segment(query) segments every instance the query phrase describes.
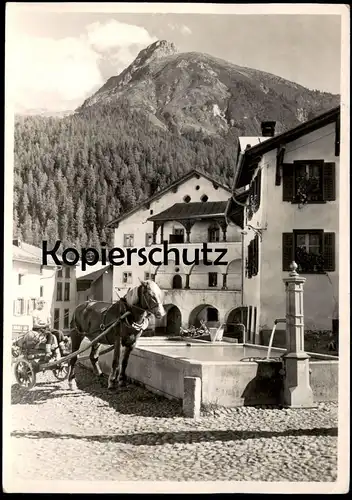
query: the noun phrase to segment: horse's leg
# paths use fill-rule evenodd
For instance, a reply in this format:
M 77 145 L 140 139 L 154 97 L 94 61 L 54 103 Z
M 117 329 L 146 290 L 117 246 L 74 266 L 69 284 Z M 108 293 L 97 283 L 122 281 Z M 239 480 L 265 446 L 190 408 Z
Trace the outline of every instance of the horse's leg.
M 127 385 L 126 376 L 126 371 L 130 354 L 134 346 L 130 347 L 125 347 L 123 348 L 123 352 L 121 357 L 122 359 L 120 373 L 120 384 L 121 386 L 125 386 Z
M 109 375 L 108 384 L 108 389 L 113 389 L 115 385 L 115 384 L 119 371 L 120 358 L 121 340 L 120 334 L 118 334 L 117 333 L 115 342 L 113 358 L 111 370 Z
M 99 377 L 102 377 L 103 373 L 99 365 L 99 349 L 101 344 L 97 343 L 92 346 L 90 355 L 89 357 L 92 364 L 94 373 Z
M 82 334 L 75 329 L 73 329 L 72 328 L 70 338 L 71 336 L 72 349 L 72 353 L 78 350 L 84 337 Z M 74 356 L 69 362 L 69 371 L 68 380 L 69 388 L 73 390 L 73 382 L 75 378 L 75 365 L 77 360 L 77 356 Z

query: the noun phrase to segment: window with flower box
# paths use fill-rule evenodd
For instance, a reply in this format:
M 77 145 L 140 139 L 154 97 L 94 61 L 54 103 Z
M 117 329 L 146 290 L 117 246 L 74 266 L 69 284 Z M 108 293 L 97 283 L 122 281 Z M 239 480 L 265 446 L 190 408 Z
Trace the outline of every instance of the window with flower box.
M 283 233 L 283 271 L 290 271 L 290 265 L 294 260 L 298 266 L 298 272 L 302 273 L 317 274 L 335 270 L 335 233 L 324 232 L 323 230 L 295 230 L 291 233 Z
M 299 160 L 292 163 L 284 163 L 282 167 L 283 177 L 283 201 L 301 204 L 306 204 L 323 203 L 336 200 L 336 176 L 335 163 L 329 162 L 324 162 L 324 160 L 311 160 L 303 161 Z
M 248 200 L 247 211 L 248 220 L 251 220 L 255 212 L 257 212 L 260 206 L 261 190 L 261 170 L 259 170 L 256 176 L 253 180 L 250 187 L 249 192 Z

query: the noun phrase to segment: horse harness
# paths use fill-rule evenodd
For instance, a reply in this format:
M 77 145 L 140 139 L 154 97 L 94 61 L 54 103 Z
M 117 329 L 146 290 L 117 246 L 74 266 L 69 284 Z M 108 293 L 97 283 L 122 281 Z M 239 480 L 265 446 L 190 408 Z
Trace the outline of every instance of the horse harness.
M 136 306 L 128 306 L 126 299 L 122 298 L 120 301 L 120 314 L 122 315 L 126 312 L 131 313 L 125 317 L 121 322 L 121 326 L 124 330 L 125 335 L 122 335 L 122 345 L 132 345 L 136 341 L 137 337 L 141 335 L 144 330 L 148 327 L 149 323 L 148 315 L 145 317 L 145 310 L 142 309 Z M 100 326 L 100 331 L 102 332 L 111 326 L 116 320 L 106 325 L 105 320 L 107 314 L 109 310 L 109 306 L 106 309 L 102 311 L 103 315 L 103 320 Z M 142 317 L 142 321 L 138 322 L 139 318 L 135 318 L 135 316 Z M 132 321 L 128 318 L 132 317 Z

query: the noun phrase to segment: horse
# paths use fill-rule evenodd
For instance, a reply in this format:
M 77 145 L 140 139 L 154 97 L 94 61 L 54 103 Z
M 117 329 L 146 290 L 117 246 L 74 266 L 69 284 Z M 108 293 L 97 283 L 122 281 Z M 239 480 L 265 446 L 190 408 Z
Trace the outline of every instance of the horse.
M 92 341 L 105 329 L 121 317 L 125 312 L 131 313 L 112 328 L 97 343 L 92 346 L 89 358 L 92 364 L 94 373 L 101 378 L 103 374 L 98 364 L 100 344 L 114 346 L 113 360 L 108 380 L 108 389 L 113 390 L 117 381 L 122 386 L 126 385 L 126 370 L 130 354 L 138 339 L 149 324 L 149 320 L 152 314 L 159 319 L 166 314 L 162 300 L 162 292 L 156 283 L 150 280 L 141 281 L 141 285 L 128 290 L 125 296 L 113 304 L 99 301 L 87 301 L 77 306 L 72 316 L 70 324 L 72 349 L 72 353 L 78 350 L 84 337 Z M 77 356 L 70 359 L 68 379 L 69 388 L 73 390 L 73 383 L 75 379 L 75 367 Z

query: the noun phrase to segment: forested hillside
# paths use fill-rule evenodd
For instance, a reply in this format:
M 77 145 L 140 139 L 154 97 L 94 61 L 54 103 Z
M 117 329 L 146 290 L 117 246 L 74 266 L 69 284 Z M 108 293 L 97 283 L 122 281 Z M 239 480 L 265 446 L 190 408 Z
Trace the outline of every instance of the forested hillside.
M 60 238 L 65 246 L 74 244 L 79 248 L 88 244 L 94 246 L 103 240 L 112 243 L 112 235 L 105 228 L 107 222 L 180 177 L 193 168 L 207 172 L 223 183 L 231 186 L 237 158 L 237 136 L 258 136 L 262 120 L 276 120 L 276 133 L 280 133 L 338 105 L 340 96 L 310 90 L 274 75 L 243 67 L 200 53 L 177 53 L 175 46 L 165 40 L 156 42 L 140 52 L 135 61 L 119 75 L 111 78 L 72 115 L 62 118 L 31 116 L 17 118 L 15 129 L 15 170 L 14 235 L 38 246 L 43 239 L 53 242 Z
M 194 168 L 206 171 L 225 184 L 231 184 L 237 156 L 237 141 L 229 134 L 226 139 L 204 136 L 200 132 L 190 131 L 182 136 L 161 129 L 151 124 L 147 116 L 137 110 L 132 111 L 129 105 L 120 100 L 118 104 L 101 105 L 86 109 L 77 114 L 63 118 L 37 117 L 17 117 L 15 127 L 14 217 L 14 236 L 22 238 L 26 242 L 40 246 L 43 239 L 53 242 L 60 238 L 65 246 L 75 244 L 78 248 L 88 245 L 98 246 L 103 240 L 112 243 L 112 233 L 105 228 L 107 222 L 167 185 Z

